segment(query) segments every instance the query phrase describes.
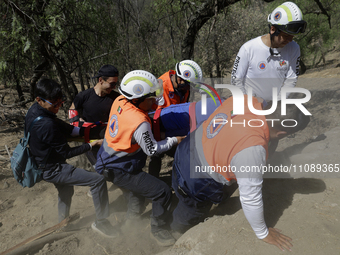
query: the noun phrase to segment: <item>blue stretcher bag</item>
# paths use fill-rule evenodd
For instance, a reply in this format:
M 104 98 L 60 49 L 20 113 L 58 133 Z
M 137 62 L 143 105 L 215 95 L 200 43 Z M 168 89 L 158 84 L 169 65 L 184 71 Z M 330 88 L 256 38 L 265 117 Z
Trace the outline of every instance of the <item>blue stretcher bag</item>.
M 29 128 L 27 135 L 20 139 L 19 143 L 16 147 L 11 158 L 11 166 L 13 173 L 14 177 L 22 187 L 32 187 L 38 182 L 42 180 L 42 171 L 35 162 L 34 158 L 31 153 L 28 145 L 30 136 L 30 132 L 34 124 L 39 120 L 43 118 L 41 115 L 32 122 Z

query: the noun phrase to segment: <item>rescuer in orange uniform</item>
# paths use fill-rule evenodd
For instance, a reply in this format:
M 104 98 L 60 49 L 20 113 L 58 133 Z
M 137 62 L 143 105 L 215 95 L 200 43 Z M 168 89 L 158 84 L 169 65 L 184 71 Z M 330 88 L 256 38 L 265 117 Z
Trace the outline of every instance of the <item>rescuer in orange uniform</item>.
M 96 171 L 104 175 L 117 186 L 127 191 L 128 201 L 128 206 L 127 219 L 136 219 L 145 209 L 144 203 L 146 198 L 152 200 L 151 229 L 151 236 L 162 246 L 166 246 L 174 244 L 175 240 L 170 233 L 165 227 L 169 214 L 169 210 L 171 202 L 171 190 L 167 184 L 142 170 L 146 162 L 146 157 L 167 151 L 180 142 L 183 137 L 169 137 L 164 140 L 157 142 L 154 138 L 151 129 L 151 123 L 148 113 L 154 104 L 162 98 L 163 91 L 161 81 L 156 79 L 152 74 L 146 71 L 136 70 L 125 75 L 120 85 L 119 90 L 122 95 L 117 98 L 114 102 L 111 109 L 109 120 L 103 143 L 99 151 L 96 166 Z
M 173 221 L 170 226 L 174 231 L 182 233 L 194 225 L 204 220 L 212 205 L 222 202 L 234 192 L 238 184 L 241 204 L 246 217 L 258 238 L 268 243 L 273 244 L 282 249 L 290 250 L 291 244 L 291 239 L 272 228 L 268 228 L 265 222 L 263 212 L 262 187 L 263 178 L 261 168 L 266 165 L 266 161 L 268 154 L 268 143 L 282 138 L 305 128 L 309 121 L 309 116 L 305 116 L 295 105 L 288 105 L 286 115 L 281 115 L 281 103 L 273 113 L 267 116 L 253 114 L 244 104 L 245 111 L 244 115 L 233 115 L 233 97 L 230 97 L 218 108 L 211 115 L 201 126 L 185 138 L 176 151 L 173 167 L 172 180 L 172 186 L 179 200 L 178 204 L 173 213 Z M 262 110 L 262 104 L 253 96 L 253 104 L 255 109 Z M 271 109 L 270 103 L 265 109 Z M 246 171 L 253 168 L 257 171 Z M 247 95 L 243 101 L 247 102 Z
M 195 62 L 191 60 L 184 60 L 176 64 L 175 70 L 170 70 L 159 77 L 163 82 L 163 99 L 158 106 L 158 109 L 167 107 L 171 105 L 184 103 L 188 102 L 190 94 L 190 83 L 202 81 L 203 77 L 203 73 L 199 65 Z M 149 173 L 157 178 L 161 169 L 162 158 L 165 154 L 152 156 L 149 163 Z M 174 156 L 174 150 L 168 152 L 169 156 Z

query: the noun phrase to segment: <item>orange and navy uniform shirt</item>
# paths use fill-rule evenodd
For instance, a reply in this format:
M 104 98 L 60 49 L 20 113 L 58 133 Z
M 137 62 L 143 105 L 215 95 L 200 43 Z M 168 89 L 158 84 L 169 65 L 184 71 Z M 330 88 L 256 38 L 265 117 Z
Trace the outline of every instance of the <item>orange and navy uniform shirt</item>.
M 173 70 L 170 70 L 159 77 L 163 82 L 163 90 L 164 90 L 163 94 L 164 100 L 164 104 L 160 106 L 158 106 L 158 110 L 160 108 L 164 108 L 170 105 L 176 104 L 185 103 L 187 102 L 191 91 L 187 90 L 184 96 L 181 101 L 181 99 L 180 96 L 175 93 L 172 82 L 171 81 L 171 76 L 176 74 L 177 73 Z
M 203 132 L 202 135 L 202 140 L 204 156 L 210 166 L 229 166 L 233 157 L 239 152 L 249 147 L 259 145 L 263 146 L 266 150 L 268 155 L 269 129 L 265 116 L 257 115 L 250 112 L 247 105 L 247 95 L 244 96 L 245 110 L 244 115 L 233 115 L 233 98 L 231 97 L 224 101 L 224 103 L 218 108 L 213 113 L 202 125 Z M 228 180 L 235 179 L 235 175 L 231 172 L 228 171 L 219 173 L 222 175 Z M 253 99 L 253 104 L 255 109 L 262 110 L 262 104 L 258 102 L 254 96 Z
M 131 142 L 133 135 L 135 131 L 141 123 L 145 122 L 149 122 L 151 126 L 151 121 L 146 112 L 143 111 L 132 104 L 123 96 L 119 96 L 114 102 L 111 108 L 110 116 L 108 126 L 106 130 L 105 137 L 108 146 L 116 151 L 121 151 L 129 153 L 132 153 L 141 147 L 136 143 L 132 144 Z

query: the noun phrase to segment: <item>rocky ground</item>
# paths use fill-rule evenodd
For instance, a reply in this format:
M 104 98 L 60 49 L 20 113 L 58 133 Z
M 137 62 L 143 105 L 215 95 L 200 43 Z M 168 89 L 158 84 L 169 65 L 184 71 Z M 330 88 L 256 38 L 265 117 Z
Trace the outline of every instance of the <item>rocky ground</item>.
M 306 107 L 313 115 L 308 127 L 293 138 L 286 138 L 280 141 L 277 151 L 269 163 L 280 166 L 306 166 L 310 169 L 308 173 L 287 173 L 287 178 L 265 178 L 263 192 L 267 225 L 278 228 L 293 239 L 294 246 L 291 254 L 340 254 L 340 225 L 339 221 L 340 197 L 340 185 L 339 173 L 328 174 L 330 170 L 329 166 L 339 164 L 340 124 L 340 67 L 337 68 L 339 53 L 335 51 L 325 66 L 308 71 L 299 78 L 298 86 L 312 91 L 312 98 Z M 90 226 L 95 217 L 92 200 L 87 195 L 88 187 L 76 187 L 71 213 L 80 212 L 80 218 L 67 228 L 14 250 L 11 254 L 45 254 L 52 255 L 67 254 L 78 255 L 133 254 L 205 254 L 284 254 L 276 248 L 257 239 L 245 218 L 236 192 L 228 202 L 213 207 L 210 218 L 187 232 L 170 248 L 159 247 L 149 236 L 150 231 L 149 220 L 151 205 L 149 204 L 140 222 L 132 225 L 125 224 L 124 219 L 126 204 L 121 191 L 112 186 L 109 191 L 111 213 L 109 220 L 123 231 L 117 239 L 102 238 L 91 230 Z M 53 185 L 42 181 L 32 188 L 22 188 L 12 176 L 8 158 L 23 133 L 22 121 L 27 108 L 0 107 L 0 252 L 3 252 L 23 241 L 57 224 L 57 192 Z M 0 86 L 0 94 L 5 95 L 3 104 L 11 104 L 15 91 Z M 163 179 L 168 181 L 171 168 L 171 158 L 166 158 L 163 162 Z M 325 164 L 329 167 L 326 173 L 311 173 L 313 163 L 317 167 L 321 164 Z M 76 163 L 76 158 L 69 162 Z

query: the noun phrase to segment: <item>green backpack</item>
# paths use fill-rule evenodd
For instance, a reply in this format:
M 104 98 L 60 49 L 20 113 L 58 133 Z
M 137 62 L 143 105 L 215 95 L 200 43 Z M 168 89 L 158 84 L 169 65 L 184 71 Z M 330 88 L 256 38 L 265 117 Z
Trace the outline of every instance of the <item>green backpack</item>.
M 35 161 L 32 155 L 28 146 L 29 141 L 30 137 L 30 132 L 32 128 L 36 122 L 43 118 L 41 115 L 32 122 L 28 130 L 28 134 L 21 138 L 19 143 L 16 147 L 11 158 L 11 166 L 13 173 L 14 177 L 22 187 L 32 187 L 38 182 L 42 180 L 42 170 L 38 168 L 38 166 Z

